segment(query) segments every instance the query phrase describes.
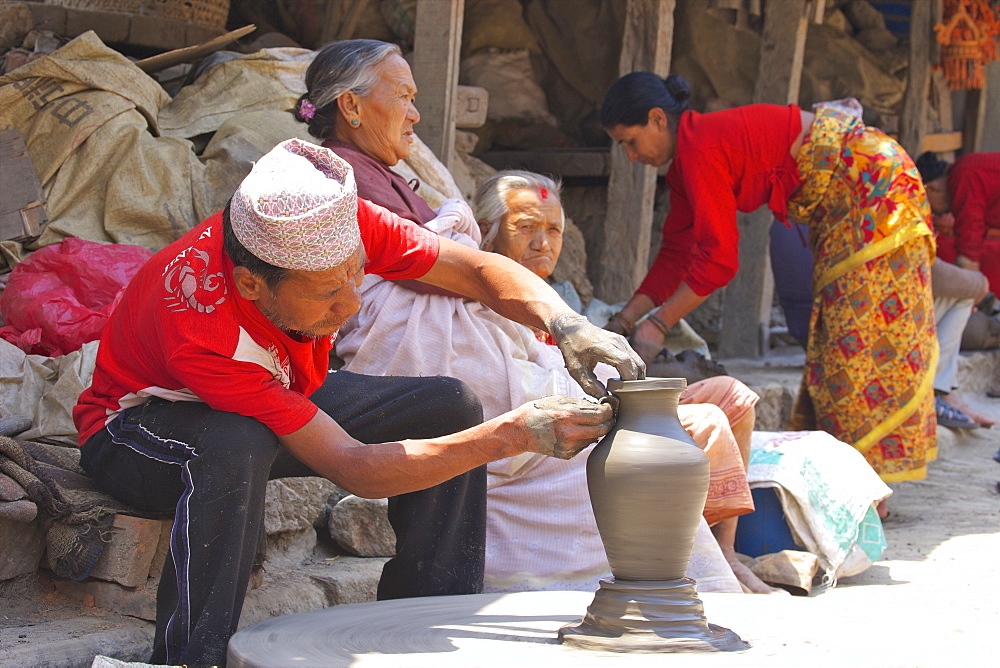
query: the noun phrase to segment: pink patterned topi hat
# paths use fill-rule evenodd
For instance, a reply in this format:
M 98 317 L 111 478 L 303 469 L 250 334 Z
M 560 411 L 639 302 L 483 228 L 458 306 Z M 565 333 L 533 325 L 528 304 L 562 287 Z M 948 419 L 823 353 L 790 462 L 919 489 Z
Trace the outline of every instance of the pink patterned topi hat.
M 330 150 L 298 139 L 289 139 L 277 145 L 257 162 L 233 196 L 230 213 L 234 233 L 241 243 L 255 256 L 275 266 L 297 270 L 315 271 L 329 269 L 343 263 L 361 243 L 357 219 L 357 190 L 352 167 Z

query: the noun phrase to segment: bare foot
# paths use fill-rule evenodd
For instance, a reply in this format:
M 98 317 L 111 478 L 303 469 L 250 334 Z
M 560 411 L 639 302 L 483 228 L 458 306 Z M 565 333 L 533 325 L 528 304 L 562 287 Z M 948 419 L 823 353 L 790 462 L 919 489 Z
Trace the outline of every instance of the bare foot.
M 883 499 L 877 504 L 876 509 L 878 516 L 880 520 L 884 520 L 889 517 L 890 513 L 886 499 Z

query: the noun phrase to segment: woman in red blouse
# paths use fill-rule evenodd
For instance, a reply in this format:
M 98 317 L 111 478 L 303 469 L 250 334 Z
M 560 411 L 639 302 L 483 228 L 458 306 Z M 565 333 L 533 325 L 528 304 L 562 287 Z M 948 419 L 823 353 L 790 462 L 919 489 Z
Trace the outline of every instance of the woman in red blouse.
M 912 161 L 895 141 L 840 108 L 825 105 L 814 114 L 798 107 L 758 104 L 705 114 L 688 111 L 689 86 L 681 77 L 639 72 L 620 78 L 609 91 L 601 111 L 602 125 L 633 161 L 655 166 L 670 165 L 665 179 L 670 190 L 670 210 L 664 224 L 661 250 L 638 290 L 607 328 L 632 337 L 634 348 L 646 357 L 659 350 L 670 327 L 734 277 L 738 268 L 737 211 L 749 212 L 767 204 L 778 220 L 810 225 L 810 243 L 814 255 L 813 304 L 805 372 L 793 420 L 797 429 L 819 428 L 857 447 L 885 480 L 921 479 L 926 476 L 926 462 L 936 457 L 936 428 L 932 385 L 937 353 L 928 268 L 934 253 L 925 193 Z

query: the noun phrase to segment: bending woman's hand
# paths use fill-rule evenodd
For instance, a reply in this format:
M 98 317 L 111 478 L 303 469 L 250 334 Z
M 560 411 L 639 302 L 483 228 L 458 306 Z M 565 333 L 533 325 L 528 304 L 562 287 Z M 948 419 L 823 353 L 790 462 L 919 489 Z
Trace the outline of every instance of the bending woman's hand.
M 638 324 L 629 341 L 633 348 L 636 352 L 646 364 L 651 364 L 655 359 L 658 353 L 663 349 L 665 341 L 665 334 L 655 325 L 648 318 Z
M 580 385 L 586 393 L 597 398 L 608 396 L 607 390 L 597 378 L 594 372 L 597 363 L 602 362 L 615 367 L 624 381 L 645 378 L 645 364 L 622 336 L 594 326 L 583 315 L 567 314 L 556 317 L 550 328 L 551 335 L 562 353 L 569 373 Z

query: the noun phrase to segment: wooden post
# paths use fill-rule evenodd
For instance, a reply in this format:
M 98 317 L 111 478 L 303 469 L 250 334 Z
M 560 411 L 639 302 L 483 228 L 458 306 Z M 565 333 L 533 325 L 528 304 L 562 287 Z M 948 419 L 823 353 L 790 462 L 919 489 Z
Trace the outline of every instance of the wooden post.
M 933 14 L 931 2 L 916 2 L 911 6 L 908 80 L 900 119 L 900 144 L 915 159 L 919 156 L 926 130 L 926 125 L 931 69 L 930 55 L 932 45 L 935 41 L 933 33 Z
M 977 152 L 981 150 L 985 124 L 987 93 L 985 81 L 983 89 L 971 89 L 966 91 L 963 128 L 963 153 Z
M 456 114 L 455 110 L 464 9 L 464 0 L 418 0 L 415 28 L 413 74 L 418 90 L 418 103 L 422 119 L 417 127 L 418 135 L 450 171 L 452 164 Z
M 767 350 L 772 297 L 774 286 L 769 257 L 769 243 L 772 214 L 765 206 L 749 214 L 738 214 L 740 270 L 726 289 L 719 348 L 720 357 L 759 357 Z M 754 92 L 754 103 L 790 104 L 798 101 L 809 15 L 815 16 L 816 7 L 806 0 L 769 0 L 766 4 L 757 77 Z
M 619 145 L 612 145 L 607 210 L 600 253 L 602 273 L 598 278 L 596 293 L 602 300 L 613 303 L 629 299 L 647 271 L 654 204 L 655 168 L 630 162 L 624 150 Z M 622 75 L 635 71 L 652 71 L 664 77 L 669 73 L 675 0 L 628 0 L 624 33 L 618 73 Z

